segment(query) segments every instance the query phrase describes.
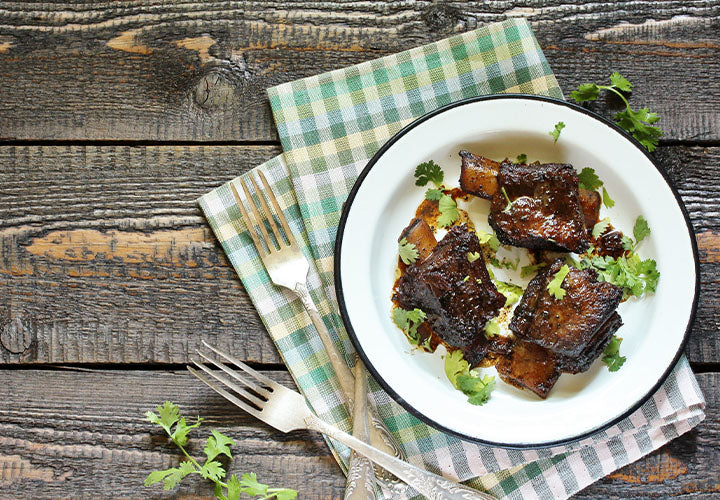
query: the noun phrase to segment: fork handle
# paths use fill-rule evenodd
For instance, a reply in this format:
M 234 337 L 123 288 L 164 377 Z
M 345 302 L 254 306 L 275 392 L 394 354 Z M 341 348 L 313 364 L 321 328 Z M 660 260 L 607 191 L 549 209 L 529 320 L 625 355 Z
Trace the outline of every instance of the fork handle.
M 300 299 L 318 333 L 342 388 L 352 412 L 353 410 L 355 379 L 352 373 L 331 337 L 307 288 L 306 283 L 298 283 L 294 290 Z M 399 458 L 404 458 L 404 454 L 398 443 L 382 421 L 369 406 L 368 417 L 370 422 L 369 431 L 369 440 L 371 445 L 385 452 Z M 392 483 L 392 477 L 382 473 L 382 471 L 376 470 L 378 477 Z
M 318 431 L 346 445 L 355 451 L 365 456 L 405 482 L 430 500 L 497 500 L 490 495 L 465 486 L 410 464 L 381 451 L 348 434 L 325 422 L 313 414 L 304 419 L 309 429 Z

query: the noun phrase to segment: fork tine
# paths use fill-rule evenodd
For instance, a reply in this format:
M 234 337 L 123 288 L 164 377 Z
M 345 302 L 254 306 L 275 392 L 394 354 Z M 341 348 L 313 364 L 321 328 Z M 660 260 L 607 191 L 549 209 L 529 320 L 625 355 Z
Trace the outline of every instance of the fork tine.
M 256 232 L 254 228 L 254 219 L 250 218 L 250 217 L 245 208 L 233 183 L 231 181 L 230 184 L 231 190 L 236 200 L 236 204 L 237 204 L 241 212 L 246 225 L 255 246 L 257 250 L 261 257 L 264 257 L 267 253 L 258 238 Z
M 271 389 L 275 389 L 279 384 L 268 377 L 258 372 L 239 360 L 218 350 L 203 340 L 202 343 L 208 348 L 228 361 L 234 364 L 249 374 L 265 384 Z
M 287 221 L 267 180 L 265 176 L 262 171 L 258 169 L 258 173 L 261 180 L 265 188 L 265 192 L 267 193 L 270 200 L 274 207 L 278 217 L 284 229 L 288 239 L 291 245 L 295 243 L 293 235 L 288 225 Z
M 215 373 L 202 363 L 195 360 L 191 360 L 194 364 L 208 375 L 232 389 L 258 407 L 262 408 L 265 402 L 242 387 L 236 384 L 232 381 L 221 375 Z
M 247 378 L 239 375 L 234 371 L 207 356 L 198 350 L 196 350 L 197 354 L 233 378 L 264 397 L 269 398 L 271 394 L 268 390 L 254 383 Z
M 260 411 L 243 401 L 226 391 L 216 384 L 207 379 L 201 374 L 190 366 L 186 366 L 189 372 L 216 392 L 242 409 L 252 415 L 262 420 L 261 413 Z
M 278 243 L 279 247 L 285 246 L 285 241 L 279 231 L 274 219 L 273 214 L 265 200 L 265 195 L 264 197 L 263 192 L 259 187 L 253 176 L 251 174 L 250 179 L 259 198 L 263 209 Z
M 253 214 L 258 222 L 258 225 L 263 236 L 267 244 L 268 250 L 271 254 L 275 250 L 275 246 L 272 241 L 266 229 L 264 224 L 264 220 L 261 216 L 253 200 L 249 190 L 245 181 L 242 178 L 240 181 L 244 191 L 246 195 L 247 201 L 251 209 L 252 214 Z M 262 197 L 261 193 L 257 194 Z

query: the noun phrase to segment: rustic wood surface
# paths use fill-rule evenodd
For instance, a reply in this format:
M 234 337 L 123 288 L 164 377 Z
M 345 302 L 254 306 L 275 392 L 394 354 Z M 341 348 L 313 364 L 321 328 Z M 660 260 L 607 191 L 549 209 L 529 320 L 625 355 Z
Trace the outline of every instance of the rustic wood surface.
M 141 415 L 167 398 L 177 402 L 187 414 L 207 417 L 207 423 L 231 434 L 238 442 L 231 471 L 256 471 L 263 480 L 301 490 L 301 498 L 342 498 L 344 479 L 320 437 L 306 433 L 280 434 L 238 412 L 194 382 L 181 368 L 201 339 L 208 340 L 269 371 L 274 378 L 289 384 L 289 377 L 250 302 L 194 201 L 198 196 L 280 152 L 264 90 L 272 85 L 379 57 L 509 17 L 526 16 L 565 92 L 584 81 L 599 81 L 618 69 L 636 85 L 630 101 L 658 111 L 665 134 L 655 155 L 678 188 L 696 230 L 701 262 L 701 294 L 696 321 L 686 351 L 708 400 L 708 418 L 695 430 L 579 493 L 576 498 L 670 497 L 717 498 L 720 494 L 720 186 L 720 0 L 587 2 L 552 0 L 452 2 L 387 2 L 373 0 L 352 2 L 52 2 L 0 2 L 0 381 L 0 498 L 120 497 L 125 498 L 208 497 L 208 485 L 194 481 L 174 492 L 143 488 L 142 481 L 148 471 L 178 463 L 179 455 Z M 600 100 L 591 107 L 609 117 L 619 103 Z

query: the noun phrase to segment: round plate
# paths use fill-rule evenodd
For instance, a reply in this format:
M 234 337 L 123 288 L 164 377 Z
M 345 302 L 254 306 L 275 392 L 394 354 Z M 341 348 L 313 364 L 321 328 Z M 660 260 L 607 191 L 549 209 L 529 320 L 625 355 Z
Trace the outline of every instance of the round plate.
M 681 354 L 694 315 L 698 286 L 697 246 L 687 216 L 675 190 L 642 146 L 615 125 L 581 107 L 562 101 L 529 95 L 495 95 L 457 102 L 424 116 L 404 128 L 380 149 L 359 177 L 344 207 L 336 243 L 335 280 L 341 314 L 354 345 L 374 377 L 397 402 L 429 425 L 466 439 L 507 448 L 537 448 L 569 443 L 614 424 L 639 407 L 663 382 Z M 415 186 L 414 169 L 418 164 L 432 159 L 444 169 L 446 186 L 459 186 L 460 149 L 499 160 L 525 153 L 531 161 L 570 163 L 577 169 L 592 166 L 616 202 L 613 209 L 602 208 L 601 217 L 610 217 L 613 225 L 631 236 L 635 218 L 642 213 L 653 232 L 637 249 L 642 258 L 655 258 L 661 274 L 657 292 L 622 303 L 619 308 L 624 324 L 616 334 L 623 339 L 620 353 L 628 359 L 619 371 L 611 373 L 599 359 L 584 375 L 563 374 L 545 401 L 496 379 L 496 385 L 489 401 L 484 406 L 472 406 L 464 395 L 453 388 L 444 373 L 442 348 L 432 355 L 413 349 L 391 319 L 391 292 L 397 260 L 397 237 L 412 218 L 427 189 Z M 477 227 L 487 229 L 488 201 L 473 199 L 466 207 Z M 560 120 L 566 124 L 556 144 L 549 133 Z M 524 286 L 527 280 L 512 279 Z M 494 367 L 482 371 L 493 374 Z

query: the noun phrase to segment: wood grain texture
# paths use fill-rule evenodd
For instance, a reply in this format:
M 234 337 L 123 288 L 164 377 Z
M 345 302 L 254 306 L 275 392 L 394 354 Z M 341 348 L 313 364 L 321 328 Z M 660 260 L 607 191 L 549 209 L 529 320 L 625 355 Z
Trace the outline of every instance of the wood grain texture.
M 0 139 L 104 139 L 224 141 L 237 140 L 274 140 L 276 136 L 265 94 L 266 88 L 288 81 L 380 57 L 512 16 L 529 19 L 550 63 L 566 91 L 585 81 L 602 81 L 617 69 L 637 85 L 631 100 L 659 112 L 667 139 L 717 140 L 720 136 L 720 0 L 603 2 L 581 2 L 530 0 L 517 7 L 503 1 L 433 2 L 354 1 L 350 2 L 263 1 L 250 3 L 198 2 L 175 3 L 132 1 L 110 6 L 81 1 L 42 4 L 6 3 L 0 11 Z
M 230 473 L 255 471 L 262 481 L 297 489 L 303 499 L 342 498 L 344 478 L 319 435 L 305 432 L 282 434 L 251 418 L 225 401 L 184 372 L 66 371 L 15 370 L 0 372 L 3 382 L 0 388 L 0 468 L 0 498 L 25 497 L 30 490 L 36 498 L 84 497 L 131 498 L 209 497 L 208 483 L 191 479 L 177 491 L 164 493 L 159 486 L 146 488 L 141 484 L 149 471 L 178 465 L 180 455 L 158 427 L 144 421 L 143 413 L 168 399 L 178 404 L 185 415 L 205 417 L 204 427 L 190 443 L 191 454 L 202 457 L 202 441 L 211 428 L 216 428 L 236 440 Z M 635 463 L 625 467 L 578 494 L 576 498 L 631 498 L 651 496 L 693 498 L 710 498 L 720 492 L 717 476 L 720 471 L 720 449 L 716 437 L 720 429 L 720 373 L 706 373 L 697 377 L 708 400 L 707 418 L 693 431 Z M 265 372 L 277 381 L 292 386 L 288 372 Z
M 252 305 L 195 203 L 196 198 L 227 180 L 277 154 L 280 149 L 270 146 L 189 146 L 105 147 L 0 146 L 0 197 L 4 200 L 0 205 L 0 363 L 183 363 L 203 338 L 256 362 L 281 363 Z M 657 156 L 675 182 L 692 217 L 700 245 L 702 290 L 697 319 L 687 351 L 693 362 L 712 363 L 720 359 L 720 313 L 717 306 L 720 295 L 720 221 L 717 216 L 720 205 L 720 148 L 662 147 Z

